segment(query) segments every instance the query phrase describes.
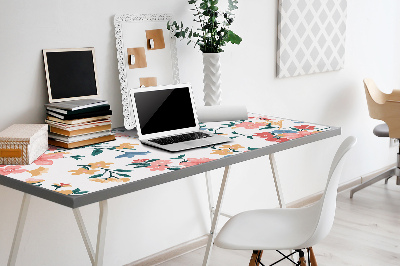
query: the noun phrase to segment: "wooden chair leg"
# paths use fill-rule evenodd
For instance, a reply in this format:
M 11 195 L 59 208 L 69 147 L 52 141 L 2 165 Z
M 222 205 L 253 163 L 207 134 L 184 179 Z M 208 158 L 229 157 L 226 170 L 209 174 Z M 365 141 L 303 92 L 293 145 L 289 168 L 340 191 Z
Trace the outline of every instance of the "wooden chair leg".
M 299 253 L 299 258 L 300 266 L 307 266 L 306 260 L 304 254 L 304 253 L 301 249 Z
M 309 247 L 308 249 L 310 252 L 310 261 L 312 266 L 318 266 L 314 252 L 312 247 Z
M 253 250 L 253 251 L 249 265 L 250 266 L 258 266 L 260 265 L 259 260 L 261 259 L 263 251 L 261 250 Z

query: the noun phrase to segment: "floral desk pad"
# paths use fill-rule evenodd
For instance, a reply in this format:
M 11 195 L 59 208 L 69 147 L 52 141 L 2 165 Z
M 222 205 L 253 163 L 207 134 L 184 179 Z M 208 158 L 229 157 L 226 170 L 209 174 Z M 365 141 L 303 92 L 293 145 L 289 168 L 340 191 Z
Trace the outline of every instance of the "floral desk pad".
M 279 143 L 284 142 L 330 129 L 330 127 L 291 120 L 253 114 L 249 114 L 248 120 L 203 123 L 199 124 L 202 130 L 229 137 L 232 141 L 227 143 L 173 153 L 167 152 L 141 144 L 134 132 L 123 129 L 114 130 L 117 140 L 69 150 L 51 146 L 49 150 L 30 165 L 0 165 L 0 174 L 11 178 L 67 195 L 81 195 L 136 181 L 168 172 L 205 163 L 211 161 L 261 148 Z

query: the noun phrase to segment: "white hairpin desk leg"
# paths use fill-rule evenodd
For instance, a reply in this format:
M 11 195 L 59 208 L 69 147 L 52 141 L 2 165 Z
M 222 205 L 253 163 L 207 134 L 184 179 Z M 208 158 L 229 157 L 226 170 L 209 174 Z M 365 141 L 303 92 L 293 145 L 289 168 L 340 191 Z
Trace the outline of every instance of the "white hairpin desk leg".
M 14 266 L 16 262 L 18 252 L 20 244 L 22 237 L 24 227 L 28 211 L 31 195 L 24 193 L 23 199 L 21 205 L 19 216 L 16 228 L 12 245 L 10 253 L 8 262 L 7 266 Z
M 286 208 L 286 205 L 283 197 L 283 193 L 282 190 L 278 173 L 275 159 L 274 154 L 270 154 L 269 157 L 269 159 L 273 176 L 275 186 L 277 194 L 279 204 L 280 208 Z
M 286 208 L 286 205 L 283 196 L 283 192 L 281 186 L 279 177 L 276 164 L 275 157 L 273 153 L 269 155 L 269 157 L 270 163 L 274 181 L 275 186 L 279 204 L 280 208 Z M 291 254 L 291 259 L 294 260 L 293 254 L 292 256 Z M 292 250 L 289 250 L 289 254 L 293 252 Z
M 227 182 L 228 174 L 229 176 L 230 166 L 226 166 L 224 172 L 223 178 L 221 184 L 220 190 L 217 203 L 213 217 L 212 222 L 210 233 L 208 240 L 205 254 L 202 266 L 207 266 L 209 263 L 209 259 L 210 259 L 213 242 L 215 238 L 215 232 L 220 214 L 221 207 Z
M 100 208 L 99 221 L 98 227 L 97 244 L 96 251 L 95 266 L 101 266 L 103 265 L 103 261 L 105 244 L 106 231 L 107 223 L 108 205 L 107 200 L 105 200 L 98 203 L 100 204 Z
M 75 208 L 77 209 L 73 209 L 74 215 L 80 231 L 82 237 L 88 254 L 92 265 L 94 265 L 95 261 L 94 260 L 94 253 L 92 245 L 85 226 L 83 219 L 80 212 L 79 208 Z
M 207 187 L 208 199 L 209 205 L 210 217 L 211 223 L 213 219 L 214 208 L 213 206 L 214 202 L 213 197 L 212 186 L 210 172 L 208 171 L 209 172 L 205 172 L 206 185 Z
M 107 224 L 107 219 L 108 209 L 107 200 L 99 202 L 100 211 L 99 218 L 98 229 L 97 240 L 96 253 L 94 253 L 92 245 L 89 237 L 87 233 L 86 228 L 79 209 L 78 208 L 73 210 L 75 217 L 77 223 L 81 233 L 87 251 L 92 265 L 97 266 L 102 266 L 103 262 L 105 243 L 106 230 Z

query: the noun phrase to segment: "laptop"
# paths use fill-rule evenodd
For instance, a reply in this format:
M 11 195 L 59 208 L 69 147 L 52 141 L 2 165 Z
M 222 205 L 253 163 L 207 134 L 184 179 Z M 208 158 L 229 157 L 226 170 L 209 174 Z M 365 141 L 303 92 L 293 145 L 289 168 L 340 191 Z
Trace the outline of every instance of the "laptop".
M 151 87 L 135 89 L 130 90 L 132 102 L 132 110 L 134 110 L 137 131 L 140 141 L 144 144 L 173 152 L 196 148 L 198 147 L 207 146 L 230 141 L 230 139 L 226 137 L 206 132 L 200 129 L 195 107 L 194 99 L 191 87 L 189 84 L 174 85 Z

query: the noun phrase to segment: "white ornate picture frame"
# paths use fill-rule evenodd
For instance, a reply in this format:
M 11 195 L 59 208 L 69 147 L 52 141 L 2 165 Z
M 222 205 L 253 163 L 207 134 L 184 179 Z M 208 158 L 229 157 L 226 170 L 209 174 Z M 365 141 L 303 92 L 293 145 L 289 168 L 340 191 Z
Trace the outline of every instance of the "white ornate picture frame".
M 179 84 L 179 74 L 176 44 L 176 39 L 173 35 L 167 28 L 167 22 L 173 18 L 170 14 L 123 14 L 121 15 L 115 15 L 114 20 L 116 43 L 120 85 L 122 100 L 124 120 L 124 125 L 126 129 L 133 129 L 135 126 L 134 112 L 131 108 L 130 90 L 136 88 L 140 87 L 139 78 L 156 77 L 159 85 Z M 157 50 L 152 50 L 147 47 L 149 44 L 146 38 L 146 31 L 151 30 L 159 30 L 162 29 L 165 43 L 165 47 Z M 137 47 L 144 48 L 146 55 L 146 66 L 142 68 L 129 68 L 133 65 L 128 54 L 128 48 L 135 48 Z

